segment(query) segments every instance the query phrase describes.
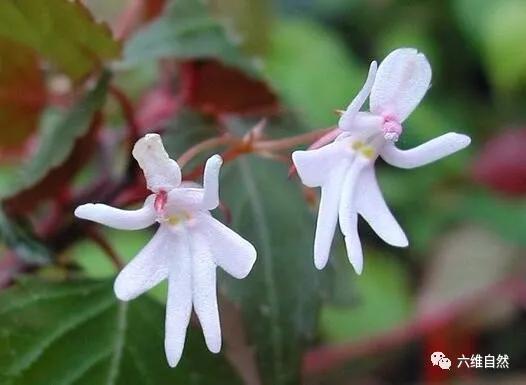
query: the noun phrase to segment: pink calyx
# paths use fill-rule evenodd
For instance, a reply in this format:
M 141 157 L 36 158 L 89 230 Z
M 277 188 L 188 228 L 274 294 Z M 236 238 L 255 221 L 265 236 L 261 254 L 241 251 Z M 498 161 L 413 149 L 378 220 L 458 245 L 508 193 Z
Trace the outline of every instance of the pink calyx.
M 156 195 L 155 199 L 154 204 L 155 211 L 159 214 L 163 211 L 166 205 L 167 201 L 167 192 L 163 190 L 160 190 Z

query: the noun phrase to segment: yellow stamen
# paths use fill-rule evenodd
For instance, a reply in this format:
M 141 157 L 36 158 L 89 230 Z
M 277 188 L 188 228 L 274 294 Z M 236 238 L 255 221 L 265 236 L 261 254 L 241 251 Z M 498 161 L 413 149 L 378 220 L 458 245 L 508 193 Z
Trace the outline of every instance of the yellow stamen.
M 356 141 L 354 142 L 353 142 L 351 146 L 353 150 L 357 151 L 361 149 L 364 145 L 365 144 L 361 141 Z
M 361 152 L 363 156 L 369 159 L 371 159 L 374 157 L 375 153 L 375 151 L 373 147 L 369 146 L 365 146 L 361 148 Z

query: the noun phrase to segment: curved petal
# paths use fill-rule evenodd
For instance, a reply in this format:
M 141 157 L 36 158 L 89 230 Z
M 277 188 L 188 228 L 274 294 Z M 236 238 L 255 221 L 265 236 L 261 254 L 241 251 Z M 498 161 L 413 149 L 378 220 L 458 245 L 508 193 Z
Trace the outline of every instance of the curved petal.
M 203 205 L 205 209 L 210 210 L 215 209 L 219 204 L 219 173 L 221 166 L 223 162 L 221 156 L 216 154 L 208 159 L 205 166 L 204 173 L 203 182 L 204 194 L 203 201 Z
M 229 274 L 238 279 L 241 279 L 247 276 L 251 270 L 256 260 L 256 250 L 253 245 L 229 228 L 209 215 L 200 215 L 195 226 L 194 231 L 198 233 L 206 240 L 209 247 L 215 263 Z
M 339 221 L 341 230 L 345 238 L 346 247 L 349 260 L 358 274 L 361 274 L 363 266 L 363 256 L 361 244 L 358 233 L 357 224 L 356 198 L 357 184 L 363 168 L 369 163 L 358 156 L 348 170 L 344 179 L 341 200 L 339 204 Z
M 341 193 L 341 188 L 346 171 L 349 165 L 349 160 L 346 159 L 332 170 L 328 174 L 328 180 L 322 186 L 314 242 L 314 261 L 316 268 L 320 270 L 324 268 L 328 260 L 335 231 L 338 217 L 338 210 Z
M 452 133 L 448 133 L 431 140 L 410 150 L 400 150 L 392 143 L 387 143 L 380 152 L 380 156 L 388 163 L 397 167 L 410 169 L 428 164 L 458 151 L 468 146 L 471 141 L 470 137 L 462 134 Z
M 174 244 L 173 255 L 170 266 L 167 303 L 166 308 L 165 335 L 165 351 L 168 362 L 171 367 L 175 367 L 181 358 L 186 337 L 186 331 L 190 320 L 192 305 L 192 265 L 188 237 L 184 229 L 174 232 L 178 238 L 177 242 Z
M 113 228 L 125 230 L 136 230 L 145 228 L 153 224 L 156 218 L 156 214 L 153 205 L 154 196 L 149 196 L 145 202 L 143 208 L 136 210 L 124 210 L 116 208 L 103 204 L 85 204 L 77 207 L 74 212 L 75 216 L 79 218 L 93 221 Z
M 344 149 L 344 143 L 336 141 L 318 149 L 305 151 L 295 151 L 292 155 L 293 162 L 303 183 L 304 184 L 309 187 L 317 187 L 323 185 L 332 169 L 336 167 L 342 161 L 345 156 Z
M 161 226 L 154 236 L 132 261 L 125 266 L 118 275 L 114 284 L 114 291 L 118 299 L 128 301 L 135 298 L 158 284 L 168 276 L 168 259 L 172 250 L 175 240 L 172 233 L 162 226 Z
M 419 103 L 429 88 L 432 73 L 430 65 L 426 58 L 422 53 L 418 53 L 416 49 L 408 48 L 402 48 L 392 52 L 383 60 L 378 69 L 375 81 L 371 91 L 370 100 L 370 111 L 379 115 L 389 116 L 396 119 L 399 123 L 403 122 L 416 107 Z
M 377 65 L 376 61 L 373 61 L 370 66 L 367 78 L 362 88 L 356 96 L 349 105 L 346 110 L 342 115 L 338 123 L 338 127 L 343 130 L 351 130 L 353 125 L 353 121 L 369 95 L 374 84 L 377 70 Z
M 164 148 L 161 137 L 157 134 L 148 134 L 137 141 L 133 149 L 132 154 L 139 164 L 144 173 L 148 189 L 156 193 L 162 191 L 168 191 L 179 186 L 182 178 L 180 169 L 177 163 L 171 159 Z
M 214 353 L 218 353 L 221 349 L 221 331 L 217 299 L 216 276 L 216 265 L 207 241 L 202 235 L 197 232 L 192 232 L 190 236 L 191 238 L 193 291 L 192 294 L 194 309 L 200 322 L 203 332 L 206 344 L 209 350 Z
M 403 230 L 394 217 L 386 204 L 378 185 L 373 167 L 367 167 L 362 172 L 358 180 L 356 196 L 356 208 L 358 212 L 368 223 L 375 232 L 388 244 L 399 247 L 404 247 L 408 246 L 408 240 Z

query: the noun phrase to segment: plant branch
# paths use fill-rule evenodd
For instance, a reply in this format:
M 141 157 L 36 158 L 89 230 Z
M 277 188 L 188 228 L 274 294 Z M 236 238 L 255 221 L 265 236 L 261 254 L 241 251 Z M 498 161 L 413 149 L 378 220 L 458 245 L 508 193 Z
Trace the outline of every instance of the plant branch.
M 102 233 L 100 233 L 97 229 L 92 226 L 87 226 L 85 229 L 86 233 L 90 239 L 94 241 L 106 254 L 109 258 L 112 263 L 116 268 L 119 272 L 124 266 L 124 263 L 122 259 L 107 240 Z
M 464 297 L 447 305 L 442 306 L 433 311 L 426 314 L 420 314 L 407 324 L 384 333 L 358 341 L 319 347 L 307 352 L 303 360 L 303 375 L 321 374 L 336 368 L 351 360 L 381 352 L 387 349 L 394 348 L 429 332 L 434 329 L 445 326 L 469 311 L 475 309 L 489 298 L 494 297 L 508 296 L 524 306 L 526 302 L 526 283 L 521 275 L 515 274 L 473 294 Z

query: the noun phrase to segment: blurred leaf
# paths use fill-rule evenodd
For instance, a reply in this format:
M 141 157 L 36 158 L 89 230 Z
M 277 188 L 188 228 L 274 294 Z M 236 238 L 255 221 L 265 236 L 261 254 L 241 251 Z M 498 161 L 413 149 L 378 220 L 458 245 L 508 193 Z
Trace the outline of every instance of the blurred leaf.
M 117 58 L 120 52 L 120 45 L 112 38 L 111 33 L 106 25 L 97 23 L 87 9 L 78 1 L 56 0 L 5 0 L 0 2 L 0 36 L 31 48 L 55 64 L 62 70 L 76 80 L 88 75 L 93 69 L 100 66 L 102 61 Z
M 441 238 L 436 251 L 425 275 L 426 278 L 420 291 L 418 305 L 418 312 L 423 316 L 440 308 L 451 304 L 460 299 L 467 298 L 495 284 L 512 273 L 514 263 L 519 255 L 517 249 L 501 239 L 493 233 L 478 227 L 467 226 L 458 229 Z M 501 299 L 498 304 L 494 304 L 489 307 L 484 307 L 474 310 L 476 315 L 470 314 L 469 318 L 477 318 L 478 323 L 489 319 L 494 320 L 500 316 L 506 316 L 510 309 L 507 302 Z
M 32 51 L 20 45 L 0 38 L 0 120 L 3 126 L 0 130 L 0 149 L 10 149 L 20 147 L 37 128 L 38 118 L 46 100 L 46 94 L 44 80 L 36 57 Z
M 304 202 L 298 185 L 287 180 L 287 166 L 249 155 L 237 159 L 234 163 L 225 165 L 222 172 L 221 197 L 232 213 L 232 227 L 244 237 L 252 242 L 258 251 L 258 259 L 251 274 L 242 281 L 226 280 L 227 293 L 236 301 L 240 302 L 249 335 L 254 343 L 264 383 L 279 385 L 286 384 L 295 384 L 299 382 L 300 359 L 306 343 L 314 338 L 320 301 L 323 292 L 322 275 L 315 269 L 312 258 L 312 234 L 314 230 L 313 219 Z
M 333 35 L 329 33 L 327 29 L 315 23 L 300 19 L 296 20 L 286 19 L 277 22 L 273 25 L 269 53 L 266 59 L 265 72 L 270 78 L 274 87 L 279 91 L 287 104 L 296 110 L 309 127 L 322 127 L 336 124 L 337 118 L 334 113 L 334 109 L 345 109 L 352 98 L 362 85 L 367 75 L 366 69 L 353 62 L 346 52 L 346 46 Z
M 51 262 L 51 257 L 49 252 L 44 245 L 34 239 L 27 231 L 11 221 L 5 214 L 1 208 L 0 210 L 0 240 L 2 240 L 8 248 L 15 252 L 16 256 L 29 263 L 43 264 Z
M 268 40 L 271 24 L 271 4 L 266 0 L 212 0 L 210 3 L 214 13 L 227 26 L 235 30 L 231 33 L 239 34 L 241 45 L 245 51 L 254 54 L 264 54 L 268 46 Z
M 473 192 L 467 196 L 460 207 L 459 215 L 463 216 L 471 221 L 487 227 L 502 237 L 502 238 L 522 246 L 526 245 L 526 238 L 524 235 L 524 229 L 526 229 L 526 201 L 522 200 L 509 200 L 497 197 L 484 192 Z
M 489 2 L 482 0 L 456 0 L 454 3 L 458 21 L 479 50 L 482 58 L 487 68 L 488 75 L 491 79 L 495 87 L 501 91 L 514 91 L 526 84 L 526 52 L 521 48 L 526 38 L 526 25 L 524 21 L 526 14 L 526 3 L 521 0 L 496 0 Z
M 96 86 L 83 97 L 79 102 L 66 112 L 64 116 L 59 119 L 55 119 L 49 127 L 44 126 L 41 134 L 39 146 L 35 154 L 26 165 L 22 167 L 16 178 L 7 190 L 1 192 L 2 199 L 12 198 L 10 203 L 16 204 L 17 195 L 28 194 L 26 198 L 31 196 L 30 200 L 37 199 L 54 193 L 57 188 L 61 188 L 64 181 L 73 175 L 77 168 L 83 164 L 79 161 L 83 154 L 79 151 L 72 152 L 76 144 L 82 142 L 89 133 L 94 121 L 94 116 L 104 104 L 110 77 L 110 73 L 105 73 L 99 80 Z M 66 162 L 64 171 L 60 166 Z M 76 161 L 68 159 L 71 155 Z
M 209 60 L 184 63 L 180 68 L 182 81 L 190 87 L 187 93 L 186 102 L 192 107 L 207 114 L 217 115 L 226 114 L 265 115 L 274 114 L 278 111 L 279 105 L 275 94 L 265 82 L 248 76 L 238 69 L 225 66 L 216 60 Z
M 251 60 L 241 53 L 233 38 L 229 36 L 221 24 L 211 16 L 209 10 L 204 2 L 192 0 L 179 0 L 170 2 L 166 8 L 163 15 L 136 33 L 126 44 L 124 50 L 124 66 L 132 65 L 145 60 L 153 60 L 161 58 L 174 57 L 181 59 L 198 59 L 202 58 L 217 59 L 230 66 L 237 67 L 252 75 L 257 74 Z
M 117 301 L 114 297 L 111 283 L 106 281 L 78 281 L 63 283 L 52 283 L 33 280 L 26 280 L 16 287 L 3 292 L 0 298 L 0 383 L 8 385 L 93 384 L 200 384 L 239 384 L 240 382 L 221 355 L 215 356 L 207 351 L 199 331 L 189 329 L 184 355 L 177 369 L 170 369 L 164 356 L 163 337 L 164 312 L 162 306 L 144 296 L 129 303 Z
M 524 150 L 526 147 L 526 128 L 519 129 L 509 129 L 505 131 L 501 131 L 492 138 L 487 141 L 475 160 L 473 166 L 473 177 L 480 183 L 496 191 L 514 196 L 526 196 L 526 153 Z
M 367 337 L 391 329 L 402 323 L 409 318 L 411 311 L 411 302 L 408 277 L 402 266 L 390 255 L 379 254 L 366 249 L 365 257 L 364 274 L 360 276 L 356 275 L 350 266 L 345 266 L 347 261 L 339 262 L 335 274 L 340 277 L 339 280 L 346 284 L 349 299 L 354 299 L 354 305 L 348 306 L 325 305 L 321 315 L 321 331 L 327 341 L 338 342 Z M 341 248 L 339 256 L 345 251 Z

